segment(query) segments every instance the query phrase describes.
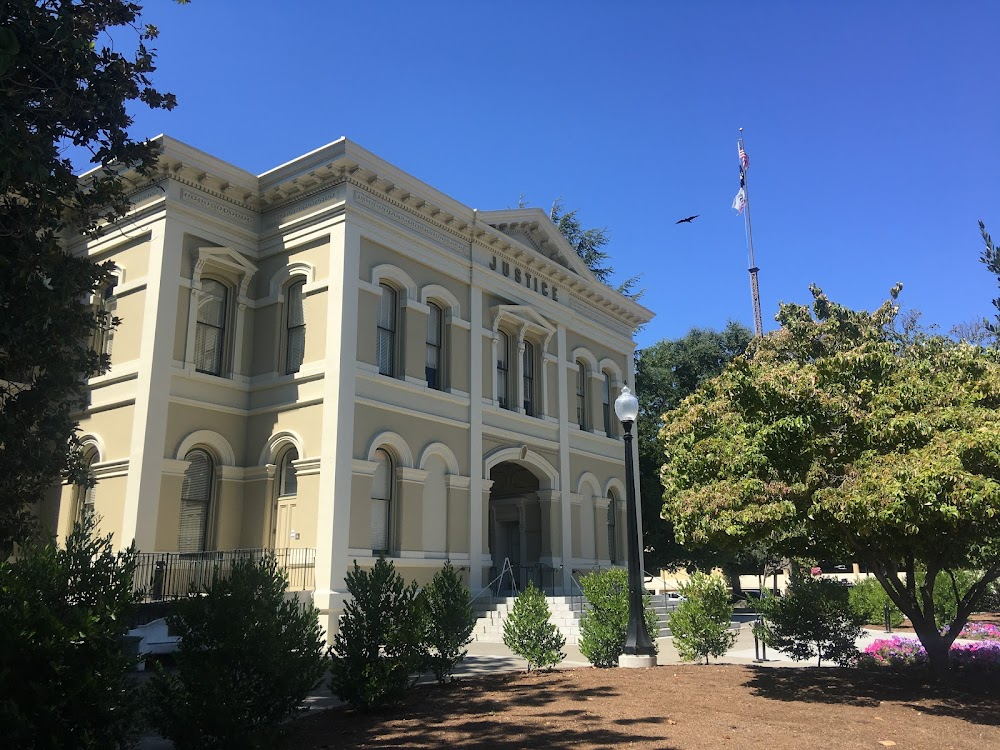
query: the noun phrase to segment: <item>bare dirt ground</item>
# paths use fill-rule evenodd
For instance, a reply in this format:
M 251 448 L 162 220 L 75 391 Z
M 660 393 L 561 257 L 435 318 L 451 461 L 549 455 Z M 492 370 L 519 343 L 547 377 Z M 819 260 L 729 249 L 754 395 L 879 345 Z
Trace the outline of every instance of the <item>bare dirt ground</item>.
M 561 748 L 578 750 L 625 747 L 686 750 L 723 747 L 781 750 L 869 748 L 983 749 L 1000 747 L 1000 680 L 991 675 L 957 675 L 949 685 L 934 685 L 920 675 L 827 668 L 780 668 L 749 665 L 672 665 L 643 670 L 581 668 L 548 673 L 508 673 L 464 678 L 450 686 L 425 685 L 413 689 L 404 704 L 377 713 L 363 714 L 342 707 L 326 710 L 293 722 L 282 746 L 290 749 L 351 748 Z

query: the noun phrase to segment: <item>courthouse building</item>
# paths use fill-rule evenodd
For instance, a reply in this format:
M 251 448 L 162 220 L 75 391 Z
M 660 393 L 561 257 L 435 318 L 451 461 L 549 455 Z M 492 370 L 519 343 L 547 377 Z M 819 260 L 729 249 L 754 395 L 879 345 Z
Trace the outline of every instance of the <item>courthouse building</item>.
M 625 525 L 623 443 L 612 405 L 623 384 L 633 385 L 633 330 L 653 313 L 597 281 L 542 210 L 529 208 L 477 212 L 344 138 L 256 176 L 170 138 L 159 137 L 163 150 L 156 175 L 135 184 L 132 215 L 98 240 L 78 240 L 70 250 L 115 265 L 115 281 L 93 300 L 122 319 L 118 328 L 95 343 L 111 356 L 111 371 L 90 381 L 90 405 L 81 418 L 81 432 L 96 485 L 88 491 L 66 484 L 41 511 L 62 538 L 80 513 L 93 510 L 117 542 L 183 562 L 217 550 L 306 550 L 319 609 L 334 619 L 343 606 L 345 572 L 354 561 L 369 567 L 380 554 L 388 555 L 405 578 L 425 582 L 448 558 L 478 593 L 508 559 L 514 571 L 548 571 L 555 588 L 569 588 L 572 572 L 624 561 Z

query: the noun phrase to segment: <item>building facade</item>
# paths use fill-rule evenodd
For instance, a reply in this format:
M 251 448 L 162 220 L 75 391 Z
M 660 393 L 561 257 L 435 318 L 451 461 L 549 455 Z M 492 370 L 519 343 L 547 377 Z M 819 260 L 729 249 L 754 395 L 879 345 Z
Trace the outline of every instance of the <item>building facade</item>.
M 486 586 L 508 559 L 514 571 L 547 571 L 555 586 L 569 588 L 572 572 L 625 560 L 624 448 L 612 405 L 622 386 L 634 382 L 632 330 L 652 318 L 651 312 L 597 281 L 544 213 L 536 208 L 480 212 L 459 203 L 344 138 L 257 177 L 163 135 L 158 173 L 135 184 L 132 215 L 100 239 L 72 242 L 71 251 L 115 264 L 115 281 L 93 300 L 122 321 L 94 344 L 111 355 L 111 371 L 90 381 L 90 406 L 81 417 L 81 431 L 96 484 L 90 491 L 63 485 L 41 510 L 52 528 L 64 536 L 80 513 L 94 511 L 118 543 L 192 560 L 208 551 L 253 549 L 308 550 L 315 577 L 315 601 L 328 625 L 342 610 L 345 572 L 354 561 L 369 567 L 381 553 L 391 557 L 404 578 L 425 582 L 448 559 L 461 570 L 474 594 Z

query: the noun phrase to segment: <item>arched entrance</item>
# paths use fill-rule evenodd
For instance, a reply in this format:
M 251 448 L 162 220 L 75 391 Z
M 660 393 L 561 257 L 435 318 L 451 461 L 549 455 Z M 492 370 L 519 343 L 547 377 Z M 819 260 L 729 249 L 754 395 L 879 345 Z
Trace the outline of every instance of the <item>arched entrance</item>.
M 552 564 L 551 542 L 543 532 L 542 508 L 539 499 L 540 480 L 531 470 L 515 462 L 508 461 L 497 464 L 490 471 L 491 487 L 489 501 L 489 549 L 492 561 L 490 580 L 495 580 L 503 571 L 508 560 L 511 568 L 494 586 L 496 593 L 512 593 L 515 588 L 520 592 L 530 581 L 543 591 L 552 592 L 560 583 Z

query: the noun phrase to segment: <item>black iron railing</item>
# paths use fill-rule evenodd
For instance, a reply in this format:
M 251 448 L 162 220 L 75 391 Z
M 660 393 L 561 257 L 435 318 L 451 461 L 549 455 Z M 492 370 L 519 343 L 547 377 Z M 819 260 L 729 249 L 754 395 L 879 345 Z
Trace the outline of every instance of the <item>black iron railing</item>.
M 134 589 L 140 593 L 142 601 L 148 602 L 174 599 L 202 590 L 214 581 L 227 578 L 235 563 L 242 560 L 258 560 L 272 555 L 289 580 L 288 591 L 310 591 L 315 589 L 315 549 L 299 548 L 279 549 L 245 549 L 191 553 L 141 553 L 137 555 L 137 563 L 134 578 Z
M 491 582 L 490 589 L 493 596 L 513 596 L 524 590 L 529 583 L 533 583 L 536 588 L 549 595 L 556 595 L 557 590 L 561 590 L 562 584 L 561 569 L 540 562 L 531 564 L 511 565 L 502 569 L 495 566 L 491 567 L 489 575 Z

